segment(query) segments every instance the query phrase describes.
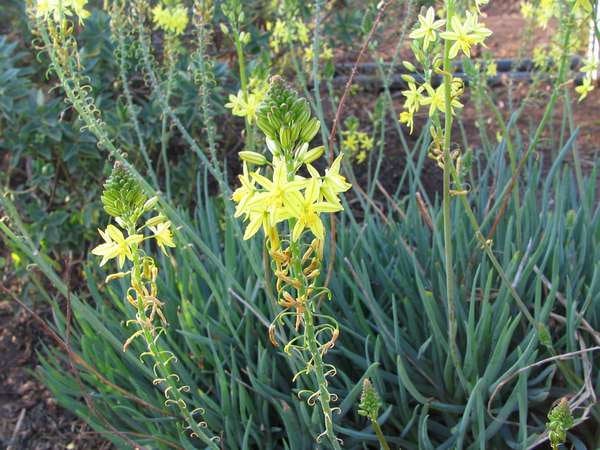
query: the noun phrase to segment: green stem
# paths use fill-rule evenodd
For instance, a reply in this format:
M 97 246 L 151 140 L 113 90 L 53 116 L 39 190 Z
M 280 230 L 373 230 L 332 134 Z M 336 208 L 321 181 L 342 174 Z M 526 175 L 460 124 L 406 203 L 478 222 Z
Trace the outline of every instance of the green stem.
M 341 450 L 340 444 L 335 434 L 333 424 L 333 414 L 330 402 L 331 395 L 327 387 L 328 383 L 325 374 L 325 369 L 322 356 L 315 333 L 314 315 L 316 306 L 308 297 L 307 292 L 307 280 L 303 272 L 302 265 L 302 257 L 300 249 L 299 241 L 290 243 L 291 255 L 291 277 L 299 282 L 300 286 L 297 290 L 297 299 L 305 298 L 306 304 L 303 312 L 304 330 L 304 342 L 308 347 L 312 367 L 318 386 L 318 394 L 319 402 L 324 417 L 325 433 L 331 445 L 334 450 Z M 287 162 L 288 176 L 290 180 L 294 177 L 293 161 L 289 158 Z M 290 234 L 294 227 L 295 223 L 295 219 L 289 219 L 288 223 L 289 225 Z
M 372 425 L 378 440 L 383 450 L 390 450 L 389 444 L 388 444 L 386 439 L 382 432 L 381 428 L 377 421 L 371 421 Z
M 141 297 L 138 292 L 137 301 L 137 322 L 141 329 L 145 340 L 148 351 L 156 363 L 153 370 L 154 374 L 160 376 L 152 382 L 156 385 L 166 384 L 163 394 L 167 400 L 164 405 L 175 403 L 188 426 L 191 433 L 214 450 L 220 449 L 213 440 L 205 432 L 194 418 L 192 413 L 188 408 L 181 391 L 184 386 L 178 386 L 176 380 L 179 380 L 179 376 L 174 372 L 169 369 L 169 365 L 174 357 L 172 353 L 161 348 L 158 343 L 156 330 L 154 326 L 147 317 Z M 132 248 L 133 260 L 133 266 L 131 274 L 132 286 L 140 286 L 144 283 L 141 276 L 142 268 L 140 251 L 137 245 Z M 135 227 L 129 227 L 128 234 L 130 235 L 135 233 Z
M 168 112 L 163 110 L 161 128 L 161 156 L 164 168 L 166 193 L 169 200 L 171 199 L 171 194 L 170 169 L 167 154 L 167 149 L 169 141 L 168 124 Z M 167 36 L 165 43 L 165 50 L 168 67 L 168 70 L 166 82 L 166 90 L 165 95 L 167 104 L 169 104 L 172 91 L 172 85 L 174 74 L 174 70 L 175 60 L 174 56 L 175 46 L 173 42 L 174 36 Z
M 155 171 L 152 166 L 152 162 L 150 158 L 144 141 L 139 122 L 138 117 L 133 101 L 133 97 L 129 85 L 129 81 L 127 75 L 125 57 L 125 43 L 122 30 L 116 29 L 124 24 L 121 21 L 122 15 L 122 11 L 117 11 L 113 14 L 118 15 L 119 21 L 115 28 L 115 33 L 117 33 L 117 44 L 119 52 L 119 72 L 127 104 L 127 110 L 132 121 L 137 138 L 139 147 L 146 165 L 148 173 L 151 178 L 155 189 L 159 186 Z M 115 10 L 118 8 L 115 5 Z
M 240 83 L 243 97 L 245 102 L 247 103 L 249 98 L 248 83 L 243 45 L 239 38 L 240 31 L 237 28 L 235 31 L 234 42 L 238 59 Z M 255 145 L 254 140 L 254 128 L 248 117 L 246 115 L 245 120 L 246 142 L 247 150 L 254 151 Z
M 444 72 L 445 112 L 445 123 L 443 149 L 444 164 L 443 175 L 443 223 L 447 303 L 448 319 L 448 333 L 450 356 L 463 387 L 468 385 L 464 377 L 457 344 L 457 326 L 455 308 L 455 282 L 453 268 L 453 256 L 452 233 L 451 203 L 450 182 L 452 161 L 451 156 L 451 138 L 453 118 L 452 111 L 452 70 L 451 60 L 449 55 L 451 44 L 449 40 L 445 40 L 444 47 Z M 454 0 L 446 0 L 446 29 L 450 32 L 450 23 L 454 10 Z

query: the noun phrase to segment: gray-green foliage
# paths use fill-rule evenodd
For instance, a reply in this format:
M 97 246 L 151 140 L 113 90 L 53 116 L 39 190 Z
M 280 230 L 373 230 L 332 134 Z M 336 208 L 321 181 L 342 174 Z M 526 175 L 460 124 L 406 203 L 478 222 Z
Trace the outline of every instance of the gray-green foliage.
M 356 222 L 350 208 L 338 227 L 338 251 L 331 287 L 336 302 L 323 304 L 324 312 L 335 316 L 341 324 L 341 337 L 330 356 L 339 371 L 330 388 L 339 395 L 341 412 L 336 418 L 338 434 L 344 438 L 346 448 L 359 448 L 376 439 L 356 410 L 364 377 L 370 377 L 386 406 L 381 416 L 382 428 L 391 445 L 406 448 L 502 448 L 534 441 L 543 430 L 549 402 L 566 390 L 575 390 L 551 364 L 533 368 L 502 386 L 491 403 L 491 417 L 485 409 L 497 385 L 518 370 L 549 355 L 535 327 L 525 321 L 479 247 L 459 203 L 455 203 L 453 234 L 456 245 L 459 293 L 457 306 L 458 340 L 469 391 L 465 393 L 451 368 L 446 338 L 442 244 L 423 219 L 414 195 L 408 195 L 398 203 L 406 215 L 404 219 L 367 213 L 363 222 Z M 207 246 L 208 255 L 181 242 L 173 257 L 163 259 L 160 290 L 172 332 L 162 338 L 179 359 L 178 371 L 187 385 L 199 387 L 190 393 L 190 404 L 205 406 L 207 423 L 212 430 L 222 430 L 226 448 L 310 448 L 320 426 L 308 407 L 296 398 L 291 378 L 295 370 L 268 342 L 267 327 L 277 308 L 265 293 L 260 264 L 263 250 L 251 243 L 249 251 L 241 249 L 238 225 L 232 217 L 219 215 L 219 199 L 205 198 L 188 222 Z M 599 210 L 594 201 L 595 169 L 582 196 L 578 196 L 571 172 L 559 169 L 573 141 L 569 142 L 553 165 L 548 177 L 542 178 L 539 163 L 531 164 L 524 186 L 520 215 L 509 205 L 494 238 L 494 251 L 537 322 L 549 324 L 553 312 L 565 318 L 551 328 L 550 339 L 560 353 L 580 348 L 574 333 L 582 315 L 595 329 L 600 325 Z M 193 445 L 178 427 L 178 419 L 164 415 L 160 393 L 151 385 L 151 371 L 135 357 L 141 347 L 122 354 L 121 343 L 129 336 L 122 323 L 129 307 L 118 284 L 95 285 L 99 277 L 90 266 L 86 271 L 90 295 L 72 296 L 73 319 L 71 341 L 72 348 L 109 380 L 157 408 L 156 412 L 140 405 L 84 372 L 79 381 L 63 369 L 65 354 L 49 349 L 40 373 L 60 402 L 84 417 L 98 429 L 141 433 L 127 437 L 141 444 L 163 447 L 163 440 L 189 447 Z M 474 209 L 483 217 L 494 191 L 509 173 L 499 156 L 500 146 L 472 196 Z M 578 380 L 588 376 L 583 359 L 575 359 L 563 362 Z M 64 334 L 65 316 L 56 308 L 56 328 Z M 429 211 L 436 229 L 442 224 L 438 206 Z M 126 449 L 122 436 L 111 432 L 106 436 Z M 93 399 L 93 410 L 82 401 L 81 382 L 86 396 Z M 527 239 L 519 242 L 515 237 L 517 221 Z M 582 330 L 578 332 L 585 343 L 591 341 Z M 547 285 L 537 273 L 547 276 Z

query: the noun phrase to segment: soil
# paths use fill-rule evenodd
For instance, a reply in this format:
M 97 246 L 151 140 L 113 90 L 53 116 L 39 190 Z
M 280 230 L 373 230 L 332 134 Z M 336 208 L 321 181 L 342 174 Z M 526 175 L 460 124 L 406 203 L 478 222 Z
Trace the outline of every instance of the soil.
M 33 449 L 37 450 L 56 449 L 110 449 L 111 445 L 94 433 L 85 423 L 69 412 L 59 407 L 51 394 L 35 376 L 34 371 L 39 362 L 36 353 L 45 345 L 53 344 L 35 319 L 0 290 L 0 389 L 0 447 L 16 450 Z M 497 58 L 507 58 L 531 54 L 531 46 L 523 45 L 520 32 L 525 24 L 519 13 L 519 0 L 492 0 L 482 21 L 495 33 L 488 41 L 488 50 Z M 580 129 L 578 144 L 584 169 L 592 169 L 598 150 L 598 143 L 593 140 L 600 132 L 600 89 L 595 89 L 586 100 L 574 106 L 575 123 Z M 399 142 L 391 142 L 386 151 L 386 162 L 380 179 L 393 178 L 404 164 L 404 154 Z M 358 115 L 375 100 L 360 92 L 350 101 L 344 115 L 354 114 Z M 520 124 L 526 128 L 531 123 L 539 123 L 544 105 L 533 100 L 528 106 Z M 479 134 L 474 124 L 475 109 L 466 99 L 463 115 L 468 125 L 465 132 L 476 144 Z M 425 170 L 426 175 L 423 179 L 426 190 L 435 191 L 438 185 L 439 172 L 433 164 L 428 164 Z M 495 92 L 500 110 L 506 112 L 508 103 L 507 87 L 498 87 Z M 395 43 L 395 32 L 381 42 L 381 53 L 388 56 L 392 54 Z M 4 278 L 0 279 L 15 295 L 19 296 L 21 287 L 16 280 L 7 278 L 10 271 L 5 270 Z M 552 32 L 551 26 L 546 30 L 540 31 L 531 39 L 531 43 L 547 42 Z M 50 318 L 50 309 L 43 303 L 31 305 L 42 318 Z M 551 128 L 560 127 L 561 121 L 559 107 Z M 526 84 L 514 86 L 514 93 L 524 92 L 528 89 Z M 391 191 L 394 186 L 387 186 Z
M 110 449 L 112 447 L 86 424 L 71 413 L 58 406 L 50 391 L 36 378 L 34 371 L 39 362 L 36 353 L 41 350 L 43 345 L 52 344 L 36 319 L 29 313 L 6 295 L 6 291 L 0 290 L 0 350 L 0 365 L 0 447 L 15 450 L 95 449 L 100 450 Z M 51 309 L 44 304 L 34 305 L 35 312 L 45 320 L 51 320 Z M 16 282 L 12 282 L 12 290 L 15 295 L 20 291 Z M 7 285 L 3 279 L 3 286 Z

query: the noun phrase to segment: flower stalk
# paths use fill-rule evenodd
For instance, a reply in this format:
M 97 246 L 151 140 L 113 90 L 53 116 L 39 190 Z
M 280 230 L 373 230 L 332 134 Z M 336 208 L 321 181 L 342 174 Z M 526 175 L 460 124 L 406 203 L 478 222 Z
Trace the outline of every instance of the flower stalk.
M 330 447 L 337 450 L 342 448 L 334 430 L 332 402 L 336 401 L 337 395 L 329 391 L 327 378 L 336 374 L 336 367 L 324 361 L 324 356 L 334 345 L 339 335 L 339 328 L 336 319 L 318 312 L 319 301 L 322 296 L 331 297 L 330 291 L 318 284 L 322 266 L 325 229 L 320 214 L 342 211 L 339 195 L 351 187 L 339 173 L 341 156 L 322 175 L 310 164 L 323 155 L 325 149 L 321 146 L 309 150 L 309 143 L 319 131 L 320 122 L 312 117 L 308 102 L 286 86 L 281 78 L 275 77 L 257 114 L 256 123 L 265 135 L 267 147 L 271 154 L 270 158 L 257 152 L 246 151 L 239 153 L 245 169 L 239 177 L 241 185 L 231 196 L 237 204 L 235 216 L 242 216 L 247 223 L 244 239 L 249 239 L 262 229 L 265 236 L 265 245 L 271 260 L 271 268 L 276 280 L 277 299 L 282 311 L 276 316 L 269 329 L 270 340 L 275 346 L 279 345 L 276 336 L 277 326 L 289 324 L 297 334 L 284 345 L 284 352 L 289 356 L 298 355 L 304 365 L 294 376 L 294 381 L 303 375 L 312 378 L 314 388 L 301 390 L 299 394 L 311 406 L 319 404 L 323 417 L 324 430 L 317 438 L 317 442 L 326 437 Z M 265 166 L 272 168 L 272 175 L 260 172 Z M 311 176 L 306 178 L 297 174 L 302 168 Z M 251 172 L 249 166 L 259 166 Z M 293 318 L 293 325 L 287 320 Z
M 121 270 L 127 261 L 131 261 L 129 271 L 109 275 L 106 281 L 129 277 L 130 285 L 125 294 L 127 302 L 136 309 L 135 318 L 127 321 L 127 325 L 134 324 L 138 327 L 123 344 L 123 352 L 138 338 L 143 338 L 146 349 L 140 356 L 141 360 L 148 355 L 153 361 L 154 386 L 161 386 L 165 399 L 165 407 L 174 406 L 184 420 L 191 437 L 197 438 L 213 450 L 218 450 L 214 437 L 210 437 L 205 430 L 207 424 L 195 418 L 204 411 L 200 408 L 189 411 L 184 395 L 191 387 L 179 384 L 180 378 L 172 367 L 177 360 L 174 354 L 161 346 L 160 337 L 166 330 L 167 322 L 162 310 L 163 303 L 158 298 L 157 278 L 159 269 L 154 258 L 144 252 L 141 246 L 145 241 L 154 240 L 155 244 L 166 254 L 166 247 L 175 247 L 170 227 L 171 223 L 160 212 L 144 222 L 143 226 L 138 224 L 143 215 L 152 212 L 156 213 L 157 198 L 148 199 L 137 182 L 122 164 L 117 162 L 114 167 L 111 175 L 105 184 L 101 199 L 106 212 L 113 217 L 117 225 L 110 224 L 105 231 L 99 230 L 104 242 L 92 250 L 93 254 L 103 257 L 100 266 L 105 264 L 112 259 L 116 259 Z

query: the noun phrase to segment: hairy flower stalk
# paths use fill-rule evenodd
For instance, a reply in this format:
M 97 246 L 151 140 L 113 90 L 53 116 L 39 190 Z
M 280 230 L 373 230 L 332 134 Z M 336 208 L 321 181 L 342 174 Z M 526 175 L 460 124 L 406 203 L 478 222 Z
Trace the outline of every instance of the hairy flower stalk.
M 343 210 L 338 195 L 351 187 L 339 173 L 341 156 L 321 175 L 311 163 L 320 158 L 325 149 L 321 146 L 309 150 L 309 143 L 319 131 L 320 123 L 316 118 L 312 118 L 308 102 L 286 86 L 282 79 L 275 77 L 263 102 L 257 113 L 256 123 L 266 136 L 266 145 L 271 154 L 270 159 L 259 153 L 248 151 L 239 153 L 244 165 L 244 173 L 240 176 L 241 186 L 233 193 L 233 200 L 237 203 L 236 216 L 242 216 L 247 223 L 244 238 L 249 239 L 262 229 L 276 279 L 278 303 L 283 309 L 274 320 L 269 330 L 271 342 L 277 346 L 276 326 L 286 324 L 286 319 L 293 319 L 293 328 L 298 334 L 285 344 L 284 351 L 289 355 L 296 354 L 302 359 L 304 366 L 294 377 L 294 381 L 302 375 L 311 376 L 317 386 L 312 390 L 304 390 L 299 393 L 311 406 L 319 403 L 323 416 L 325 430 L 316 440 L 326 437 L 333 449 L 340 449 L 340 443 L 334 432 L 332 403 L 338 397 L 329 391 L 327 378 L 336 374 L 336 368 L 322 359 L 334 345 L 339 335 L 339 328 L 335 318 L 318 313 L 319 300 L 323 297 L 330 298 L 330 292 L 318 284 L 322 265 L 325 230 L 321 217 L 322 213 L 332 213 Z M 272 177 L 260 173 L 260 168 L 251 172 L 248 166 L 266 166 L 272 166 Z M 299 174 L 301 170 L 309 175 L 307 179 Z
M 126 261 L 129 261 L 129 270 L 112 274 L 107 277 L 107 281 L 123 278 L 129 278 L 131 284 L 126 293 L 126 299 L 136 310 L 135 319 L 127 320 L 127 325 L 135 324 L 137 328 L 122 346 L 124 352 L 136 338 L 143 338 L 147 350 L 140 355 L 142 359 L 148 355 L 153 361 L 154 385 L 161 386 L 166 399 L 165 406 L 175 406 L 185 420 L 191 436 L 196 437 L 213 449 L 218 449 L 213 437 L 207 436 L 205 422 L 198 422 L 195 416 L 202 414 L 202 408 L 189 411 L 184 395 L 191 387 L 179 384 L 180 378 L 171 366 L 177 362 L 174 354 L 160 345 L 160 335 L 165 332 L 167 323 L 162 311 L 163 303 L 159 300 L 157 286 L 158 267 L 154 258 L 144 252 L 140 245 L 147 240 L 154 240 L 157 246 L 166 254 L 166 247 L 175 247 L 170 227 L 171 223 L 162 214 L 158 214 L 139 225 L 140 220 L 144 214 L 155 212 L 157 198 L 148 199 L 139 185 L 124 166 L 117 162 L 110 177 L 105 184 L 101 199 L 106 212 L 113 217 L 117 225 L 110 224 L 105 231 L 99 230 L 105 242 L 93 249 L 91 253 L 102 257 L 101 266 L 113 258 L 117 259 L 120 271 L 124 268 Z

